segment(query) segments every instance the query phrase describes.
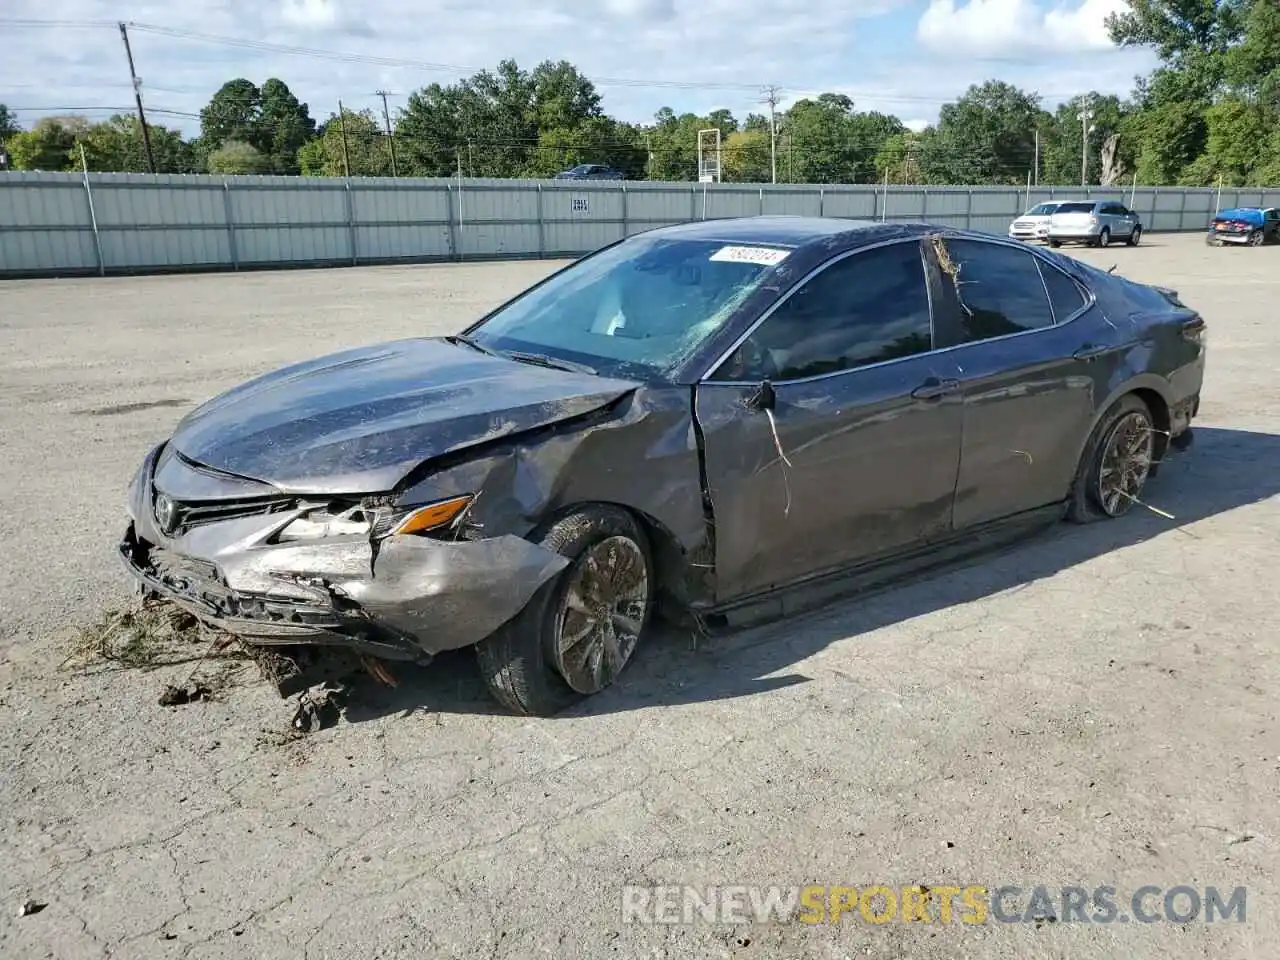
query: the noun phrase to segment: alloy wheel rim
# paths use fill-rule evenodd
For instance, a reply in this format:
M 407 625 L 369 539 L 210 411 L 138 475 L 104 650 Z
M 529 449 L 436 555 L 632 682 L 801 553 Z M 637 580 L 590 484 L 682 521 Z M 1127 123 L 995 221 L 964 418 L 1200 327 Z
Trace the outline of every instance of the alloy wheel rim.
M 1136 503 L 1150 473 L 1154 443 L 1150 420 L 1144 414 L 1134 411 L 1127 414 L 1115 425 L 1110 433 L 1099 468 L 1097 487 L 1101 506 L 1108 516 L 1116 517 L 1126 512 Z
M 593 694 L 610 685 L 630 659 L 644 625 L 647 611 L 649 578 L 646 561 L 640 547 L 627 536 L 610 536 L 590 546 L 574 564 L 562 595 L 556 617 L 553 656 L 556 668 L 569 686 L 578 693 Z

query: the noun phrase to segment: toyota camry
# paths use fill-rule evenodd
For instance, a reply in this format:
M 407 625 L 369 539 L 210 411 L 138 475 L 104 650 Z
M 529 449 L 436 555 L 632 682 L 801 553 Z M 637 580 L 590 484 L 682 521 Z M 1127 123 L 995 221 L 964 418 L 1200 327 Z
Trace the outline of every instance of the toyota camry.
M 451 336 L 414 338 L 353 349 L 270 372 L 205 402 L 144 458 L 131 485 L 120 555 L 144 594 L 172 600 L 206 622 L 260 645 L 339 645 L 382 660 L 427 661 L 443 651 L 472 647 L 495 698 L 517 713 L 548 715 L 613 684 L 663 612 L 705 631 L 767 620 L 1057 522 L 1119 518 L 1135 506 L 1169 449 L 1188 446 L 1205 368 L 1205 322 L 1174 290 L 1132 282 L 1057 253 L 997 237 L 938 226 L 792 217 L 700 221 L 636 234 L 571 263 Z

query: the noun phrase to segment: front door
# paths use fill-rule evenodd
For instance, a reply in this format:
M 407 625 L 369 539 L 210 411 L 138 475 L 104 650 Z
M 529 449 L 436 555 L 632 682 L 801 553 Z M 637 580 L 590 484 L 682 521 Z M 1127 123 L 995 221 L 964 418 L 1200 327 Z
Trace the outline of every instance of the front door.
M 912 238 L 840 256 L 798 286 L 696 390 L 696 416 L 703 440 L 706 474 L 715 523 L 718 600 L 729 601 L 884 554 L 949 531 L 963 417 L 953 367 L 933 352 L 930 288 L 923 246 Z

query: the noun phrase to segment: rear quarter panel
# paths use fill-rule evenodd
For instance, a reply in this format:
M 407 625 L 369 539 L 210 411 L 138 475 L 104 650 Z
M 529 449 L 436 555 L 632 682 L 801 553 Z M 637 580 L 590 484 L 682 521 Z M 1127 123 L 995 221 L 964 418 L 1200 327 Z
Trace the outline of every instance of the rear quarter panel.
M 1095 382 L 1094 424 L 1122 394 L 1146 389 L 1157 394 L 1168 409 L 1186 403 L 1199 394 L 1203 382 L 1205 363 L 1205 345 L 1184 339 L 1184 325 L 1200 316 L 1193 308 L 1174 304 L 1155 288 L 1105 273 L 1075 261 L 1072 271 L 1093 289 L 1104 320 L 1123 330 L 1128 346 Z

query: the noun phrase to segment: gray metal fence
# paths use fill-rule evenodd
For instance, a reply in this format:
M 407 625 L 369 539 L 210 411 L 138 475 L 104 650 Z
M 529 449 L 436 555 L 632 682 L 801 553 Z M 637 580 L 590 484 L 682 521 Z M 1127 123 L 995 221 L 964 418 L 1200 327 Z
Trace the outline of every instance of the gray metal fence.
M 1138 211 L 1148 231 L 1202 230 L 1215 210 L 1225 206 L 1280 205 L 1280 190 L 1224 190 L 1157 187 L 1109 188 L 920 187 L 910 186 L 528 181 L 519 180 L 345 179 L 16 172 L 0 175 L 0 276 L 136 273 L 186 269 L 229 269 L 578 255 L 644 229 L 694 220 L 766 214 L 917 220 L 998 233 L 1031 204 L 1049 199 L 1115 199 Z

